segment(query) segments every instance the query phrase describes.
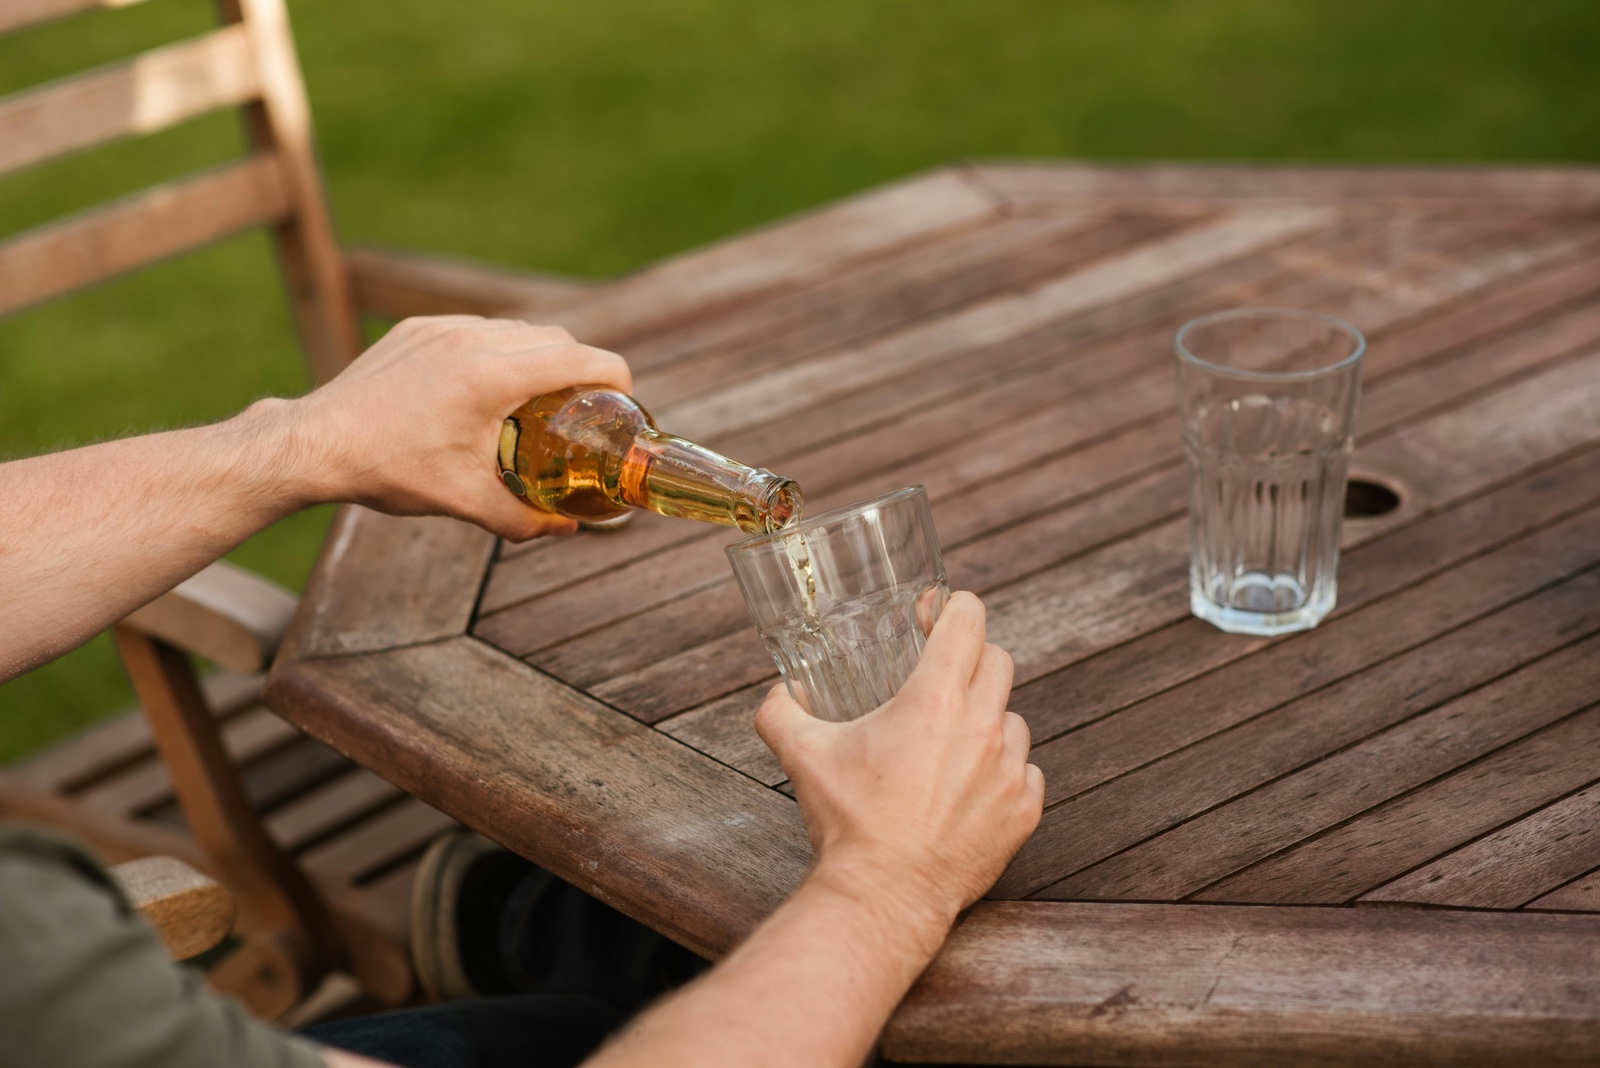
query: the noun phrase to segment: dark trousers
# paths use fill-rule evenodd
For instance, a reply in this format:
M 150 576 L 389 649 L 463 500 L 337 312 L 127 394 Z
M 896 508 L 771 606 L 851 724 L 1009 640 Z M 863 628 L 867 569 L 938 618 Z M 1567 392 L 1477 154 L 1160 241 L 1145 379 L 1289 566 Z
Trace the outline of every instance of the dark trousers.
M 538 868 L 522 878 L 506 901 L 494 938 L 506 987 L 517 993 L 440 1004 L 315 1025 L 302 1033 L 322 1044 L 408 1068 L 567 1068 L 581 1062 L 617 1027 L 659 994 L 682 984 L 709 966 L 703 961 L 622 914 Z
M 594 1052 L 627 1015 L 596 997 L 572 994 L 510 995 L 438 1004 L 316 1025 L 302 1033 L 320 1043 L 407 1068 L 572 1068 Z

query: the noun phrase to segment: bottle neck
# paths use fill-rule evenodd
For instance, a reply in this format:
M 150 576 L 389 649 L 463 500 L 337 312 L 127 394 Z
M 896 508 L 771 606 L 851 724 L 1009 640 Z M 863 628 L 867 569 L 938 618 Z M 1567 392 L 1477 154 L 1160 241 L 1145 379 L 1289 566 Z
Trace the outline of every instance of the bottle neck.
M 623 460 L 619 492 L 625 503 L 670 516 L 736 526 L 752 534 L 778 530 L 799 516 L 803 503 L 800 488 L 792 479 L 738 463 L 690 441 L 650 428 L 638 433 Z

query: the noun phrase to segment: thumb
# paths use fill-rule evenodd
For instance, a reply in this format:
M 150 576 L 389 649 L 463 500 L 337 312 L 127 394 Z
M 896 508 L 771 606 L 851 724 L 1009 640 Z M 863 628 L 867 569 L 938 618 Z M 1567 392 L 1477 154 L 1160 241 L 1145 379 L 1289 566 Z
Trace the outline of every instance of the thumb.
M 771 689 L 755 715 L 755 728 L 761 739 L 778 758 L 786 771 L 790 770 L 790 763 L 803 739 L 819 723 L 791 697 L 785 685 L 781 682 Z

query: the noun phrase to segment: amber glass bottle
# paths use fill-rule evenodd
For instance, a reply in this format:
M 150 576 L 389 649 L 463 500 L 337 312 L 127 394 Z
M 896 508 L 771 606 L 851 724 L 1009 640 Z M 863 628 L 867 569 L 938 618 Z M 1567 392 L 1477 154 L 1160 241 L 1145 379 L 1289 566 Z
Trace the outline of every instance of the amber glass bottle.
M 777 531 L 799 516 L 804 501 L 797 482 L 766 470 L 745 466 L 692 442 L 657 430 L 647 411 L 630 396 L 601 386 L 576 386 L 536 398 L 515 411 L 503 424 L 499 450 L 500 473 L 507 488 L 533 505 L 569 517 L 592 522 L 612 519 L 640 507 L 665 515 L 735 526 L 753 533 Z

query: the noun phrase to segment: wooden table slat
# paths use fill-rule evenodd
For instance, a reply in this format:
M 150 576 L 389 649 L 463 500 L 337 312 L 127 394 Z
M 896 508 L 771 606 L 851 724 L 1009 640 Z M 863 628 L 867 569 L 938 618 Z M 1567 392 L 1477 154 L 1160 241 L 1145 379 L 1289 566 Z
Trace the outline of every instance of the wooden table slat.
M 1171 221 L 1136 217 L 1124 220 L 1074 220 L 1048 229 L 1011 220 L 999 220 L 983 230 L 959 234 L 918 253 L 905 264 L 873 265 L 875 278 L 844 277 L 830 283 L 836 293 L 803 292 L 807 300 L 778 321 L 757 321 L 743 334 L 718 345 L 699 345 L 675 362 L 639 377 L 635 393 L 654 410 L 668 412 L 705 394 L 863 342 L 936 315 L 945 315 L 980 301 L 1084 268 L 1096 261 L 1171 235 L 1179 227 Z M 777 301 L 751 309 L 766 311 Z
M 1528 904 L 1525 909 L 1537 910 L 1600 911 L 1600 869 L 1588 873 Z
M 1194 900 L 1261 903 L 1289 900 L 1334 904 L 1355 900 L 1366 890 L 1437 857 L 1471 837 L 1486 832 L 1586 783 L 1592 775 L 1598 717 L 1592 705 L 1580 714 L 1521 740 L 1412 794 L 1384 802 L 1350 821 L 1302 841 L 1195 894 Z
M 453 519 L 437 517 L 392 517 L 352 505 L 340 509 L 281 655 L 291 657 L 331 656 L 374 651 L 459 635 L 470 621 L 483 575 L 495 546 L 495 538 L 481 529 Z
M 1152 788 L 1147 803 L 1171 817 L 1186 796 L 1213 799 L 1233 792 L 1242 794 L 1052 885 L 1043 897 L 1086 900 L 1179 900 L 1239 869 L 1353 814 L 1313 776 L 1311 782 L 1293 776 L 1244 792 L 1272 772 L 1305 765 L 1392 724 L 1438 706 L 1600 628 L 1600 572 L 1592 571 L 1307 695 L 1186 752 L 1186 759 L 1159 761 L 1140 782 Z M 1570 748 L 1548 751 L 1563 758 L 1544 768 L 1514 767 L 1515 782 L 1493 780 L 1494 792 L 1464 797 L 1461 803 L 1491 806 L 1503 821 L 1587 781 L 1595 756 L 1596 722 L 1588 722 L 1581 733 L 1556 732 Z M 1462 836 L 1443 845 L 1446 849 L 1485 827 L 1430 803 L 1430 833 L 1409 839 L 1408 850 L 1447 833 Z M 1248 747 L 1250 768 L 1244 772 L 1228 753 Z M 1372 800 L 1357 789 L 1344 803 L 1362 804 Z M 1184 807 L 1191 809 L 1206 802 L 1189 800 Z
M 538 318 L 556 323 L 595 344 L 617 345 L 653 326 L 670 325 L 693 314 L 763 294 L 793 288 L 826 275 L 844 265 L 996 216 L 994 198 L 959 172 L 938 171 L 853 197 L 767 230 L 684 254 L 605 287 L 591 298 Z
M 1600 206 L 1600 178 L 1592 168 L 1432 167 L 1375 168 L 1344 166 L 1282 166 L 1197 164 L 1114 167 L 1105 166 L 986 162 L 971 169 L 972 178 L 1005 203 L 1013 205 L 1030 200 L 1108 200 L 1118 203 L 1140 198 L 1162 205 L 1200 200 L 1225 203 L 1262 200 L 1366 202 L 1375 199 L 1525 205 L 1587 213 Z
M 1600 864 L 1600 821 L 1600 785 L 1590 785 L 1454 852 L 1362 896 L 1361 902 L 1419 904 L 1473 908 L 1515 909 Z M 1600 743 L 1579 751 L 1579 757 L 1593 773 Z
M 1373 1066 L 1592 1065 L 1600 1034 L 1593 1007 L 1600 992 L 1595 946 L 1600 943 L 1600 917 L 1373 909 L 1274 909 L 1218 906 L 994 903 L 974 909 L 889 1022 L 883 1050 L 897 1060 L 1079 1065 Z
M 693 439 L 710 439 L 890 377 L 908 374 L 973 346 L 996 344 L 1047 325 L 1050 321 L 1133 295 L 1161 281 L 1244 256 L 1258 248 L 1327 223 L 1328 215 L 1316 210 L 1288 209 L 1218 220 L 1101 261 L 1037 289 L 997 298 L 950 316 L 937 318 L 861 348 L 811 360 L 692 402 L 671 406 L 657 413 L 664 424 Z

